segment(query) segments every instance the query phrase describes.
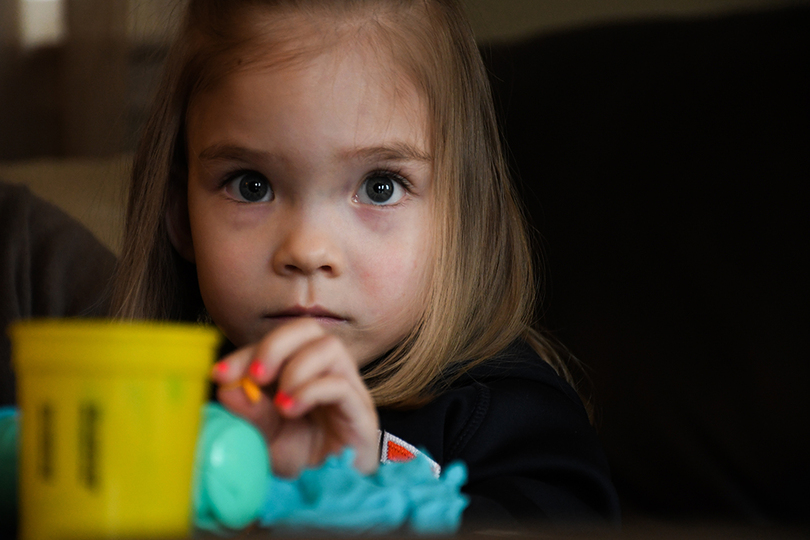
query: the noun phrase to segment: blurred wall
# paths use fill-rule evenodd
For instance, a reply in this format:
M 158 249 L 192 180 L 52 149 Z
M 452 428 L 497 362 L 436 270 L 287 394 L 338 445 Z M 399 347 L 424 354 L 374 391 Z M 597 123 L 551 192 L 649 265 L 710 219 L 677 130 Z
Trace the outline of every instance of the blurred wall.
M 589 24 L 648 17 L 685 16 L 708 14 L 797 3 L 807 0 L 463 0 L 477 35 L 483 40 L 502 40 L 533 33 L 551 31 Z M 166 38 L 168 30 L 177 19 L 178 6 L 183 0 L 129 0 L 128 35 L 139 42 L 160 42 Z
M 16 160 L 40 157 L 105 157 L 131 150 L 152 93 L 167 39 L 183 0 L 65 0 L 66 39 L 62 44 L 26 50 L 14 44 L 19 43 L 17 26 L 20 0 L 0 0 L 0 160 Z M 532 33 L 563 30 L 581 25 L 649 17 L 691 16 L 806 2 L 810 0 L 465 0 L 474 27 L 481 41 L 495 41 L 509 39 Z
M 23 0 L 0 0 L 0 29 L 3 33 L 4 46 L 0 55 L 0 160 L 14 160 L 47 156 L 79 156 L 92 157 L 112 155 L 126 150 L 131 144 L 126 118 L 130 43 L 125 33 L 129 0 L 65 0 L 64 16 L 65 36 L 64 42 L 31 48 L 20 33 Z M 10 25 L 18 35 L 12 40 L 6 39 L 6 30 Z
M 577 26 L 643 18 L 706 15 L 799 3 L 805 0 L 774 0 L 465 0 L 475 30 L 480 39 L 498 41 L 532 33 L 553 31 Z
M 14 76 L 14 67 L 13 62 L 15 47 L 18 40 L 16 20 L 18 19 L 17 7 L 16 3 L 10 0 L 0 0 L 0 131 L 7 131 L 14 119 L 10 113 L 12 92 L 11 87 Z M 0 148 L 5 145 L 5 138 L 0 134 Z M 4 151 L 0 149 L 0 160 Z

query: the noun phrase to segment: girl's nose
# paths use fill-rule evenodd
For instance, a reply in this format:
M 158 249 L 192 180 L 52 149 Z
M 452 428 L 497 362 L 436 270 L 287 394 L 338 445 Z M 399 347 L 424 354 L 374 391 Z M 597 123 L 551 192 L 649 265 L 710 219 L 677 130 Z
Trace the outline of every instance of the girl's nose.
M 336 231 L 330 230 L 323 224 L 303 223 L 299 221 L 290 225 L 282 242 L 273 256 L 272 265 L 275 272 L 280 275 L 289 275 L 300 274 L 309 276 L 321 272 L 330 277 L 337 277 L 342 273 L 344 264 L 342 252 L 334 235 Z

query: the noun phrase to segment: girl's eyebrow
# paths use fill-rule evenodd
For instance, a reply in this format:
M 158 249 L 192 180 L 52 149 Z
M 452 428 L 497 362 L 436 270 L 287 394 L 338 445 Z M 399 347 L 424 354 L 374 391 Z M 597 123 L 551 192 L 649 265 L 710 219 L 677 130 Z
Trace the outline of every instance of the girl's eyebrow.
M 393 142 L 395 143 L 380 146 L 366 147 L 352 149 L 341 153 L 340 157 L 347 160 L 370 161 L 416 161 L 430 163 L 433 159 L 431 155 L 422 151 L 414 146 L 410 144 L 402 142 Z
M 259 160 L 266 161 L 274 161 L 284 159 L 280 156 L 272 153 L 247 148 L 237 145 L 225 143 L 217 143 L 203 149 L 198 155 L 198 159 L 202 161 L 246 161 L 251 162 Z
M 410 144 L 402 142 L 395 142 L 390 144 L 377 146 L 354 148 L 347 150 L 338 153 L 338 158 L 347 161 L 415 161 L 429 163 L 433 160 L 432 156 Z M 245 161 L 249 162 L 262 161 L 286 161 L 285 157 L 279 154 L 246 148 L 242 146 L 226 143 L 216 143 L 203 149 L 198 155 L 198 159 L 202 161 Z

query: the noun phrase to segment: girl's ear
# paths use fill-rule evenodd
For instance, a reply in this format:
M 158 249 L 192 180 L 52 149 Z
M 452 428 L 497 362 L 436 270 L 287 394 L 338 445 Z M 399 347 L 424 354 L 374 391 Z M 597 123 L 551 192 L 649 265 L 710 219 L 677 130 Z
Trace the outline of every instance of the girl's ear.
M 188 210 L 187 195 L 184 189 L 170 189 L 169 198 L 165 216 L 165 222 L 169 238 L 173 246 L 182 257 L 191 263 L 195 263 L 195 257 Z

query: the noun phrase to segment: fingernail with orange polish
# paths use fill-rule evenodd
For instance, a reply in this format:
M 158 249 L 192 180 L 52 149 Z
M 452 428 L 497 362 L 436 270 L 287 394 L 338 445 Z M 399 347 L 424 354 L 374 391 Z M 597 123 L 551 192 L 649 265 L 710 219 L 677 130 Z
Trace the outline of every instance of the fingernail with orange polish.
M 295 400 L 283 391 L 278 391 L 274 398 L 274 404 L 283 410 L 289 410 L 295 404 Z

